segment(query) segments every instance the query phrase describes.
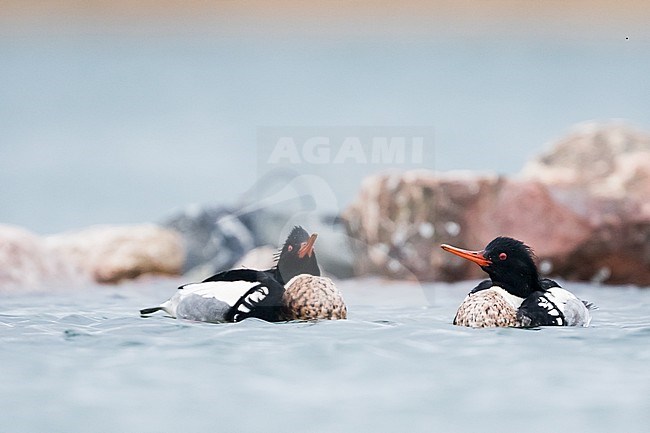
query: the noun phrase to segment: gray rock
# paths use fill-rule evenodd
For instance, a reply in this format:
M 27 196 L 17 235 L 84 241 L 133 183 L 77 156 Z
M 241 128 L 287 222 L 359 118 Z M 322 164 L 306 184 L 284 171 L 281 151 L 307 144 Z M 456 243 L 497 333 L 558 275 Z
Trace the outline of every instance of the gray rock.
M 231 209 L 220 207 L 204 207 L 192 206 L 166 220 L 163 225 L 180 233 L 182 237 L 186 254 L 182 272 L 186 273 L 201 267 L 209 273 L 230 268 L 246 253 L 257 246 L 253 233 L 239 218 Z
M 183 270 L 194 279 L 200 279 L 233 267 L 250 251 L 263 245 L 278 249 L 284 241 L 286 235 L 294 225 L 300 225 L 310 232 L 317 232 L 319 236 L 316 246 L 319 263 L 325 273 L 339 277 L 352 277 L 352 251 L 344 222 L 332 212 L 319 207 L 319 203 L 330 200 L 329 191 L 322 191 L 323 185 L 314 186 L 314 180 L 284 172 L 270 175 L 260 179 L 255 187 L 242 195 L 245 199 L 233 207 L 192 206 L 167 219 L 163 225 L 179 232 L 183 238 L 187 254 Z
M 276 251 L 284 241 L 284 237 L 293 225 L 300 225 L 310 232 L 319 234 L 316 247 L 319 263 L 324 272 L 341 278 L 352 277 L 352 254 L 345 225 L 341 219 L 335 216 L 304 214 L 297 217 L 293 214 L 257 209 L 247 212 L 226 210 L 226 208 L 206 208 L 184 212 L 169 219 L 164 225 L 179 232 L 183 238 L 187 253 L 183 271 L 197 280 L 234 267 L 250 252 L 259 247 L 269 247 Z M 257 258 L 256 262 L 273 265 L 273 253 L 266 259 Z

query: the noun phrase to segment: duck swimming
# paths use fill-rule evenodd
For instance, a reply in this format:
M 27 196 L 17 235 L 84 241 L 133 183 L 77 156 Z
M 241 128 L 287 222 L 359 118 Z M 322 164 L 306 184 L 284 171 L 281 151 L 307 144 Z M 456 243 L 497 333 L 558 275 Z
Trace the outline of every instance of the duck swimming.
M 176 318 L 207 322 L 236 322 L 252 317 L 273 322 L 290 320 L 345 319 L 347 311 L 341 294 L 329 278 L 321 277 L 314 249 L 317 234 L 310 235 L 301 227 L 295 226 L 278 254 L 276 264 L 273 268 L 263 271 L 248 269 L 234 269 L 217 274 L 199 283 L 192 283 L 181 286 L 171 298 L 159 306 L 140 310 L 140 314 L 145 316 L 161 310 Z
M 539 276 L 532 249 L 520 241 L 509 237 L 498 237 L 493 240 L 481 251 L 470 251 L 445 244 L 441 245 L 441 249 L 478 264 L 491 278 L 482 282 L 468 294 L 458 309 L 453 323 L 460 326 L 479 327 L 512 326 L 517 327 L 560 326 L 589 326 L 591 319 L 590 309 L 594 306 L 579 299 L 572 293 L 564 289 L 556 282 Z

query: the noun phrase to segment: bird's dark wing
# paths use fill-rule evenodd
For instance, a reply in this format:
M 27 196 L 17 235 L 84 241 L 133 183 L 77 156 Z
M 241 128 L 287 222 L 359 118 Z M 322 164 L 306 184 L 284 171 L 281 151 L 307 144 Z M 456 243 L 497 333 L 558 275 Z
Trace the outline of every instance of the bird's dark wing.
M 227 318 L 235 323 L 250 317 L 256 318 L 272 322 L 281 321 L 282 303 L 282 297 L 284 293 L 284 286 L 272 278 L 264 273 L 258 285 L 252 288 L 243 296 L 239 300 L 232 308 Z
M 523 301 L 517 312 L 517 318 L 521 325 L 525 327 L 552 326 L 565 326 L 565 318 L 561 308 L 553 302 L 550 296 L 547 296 L 547 291 L 535 291 Z
M 268 271 L 262 271 L 250 269 L 235 269 L 233 270 L 225 271 L 214 275 L 202 281 L 204 282 L 219 281 L 260 281 L 264 279 L 269 277 Z
M 223 272 L 212 276 L 199 283 L 190 284 L 179 287 L 180 290 L 190 290 L 204 297 L 209 297 L 224 301 L 231 306 L 225 316 L 225 320 L 235 322 L 251 317 L 269 321 L 280 321 L 281 302 L 284 291 L 284 286 L 270 276 L 269 272 L 247 269 L 237 269 Z
M 547 290 L 554 287 L 561 287 L 556 281 L 546 278 L 542 279 L 540 279 L 539 284 L 540 282 L 540 286 L 543 290 Z

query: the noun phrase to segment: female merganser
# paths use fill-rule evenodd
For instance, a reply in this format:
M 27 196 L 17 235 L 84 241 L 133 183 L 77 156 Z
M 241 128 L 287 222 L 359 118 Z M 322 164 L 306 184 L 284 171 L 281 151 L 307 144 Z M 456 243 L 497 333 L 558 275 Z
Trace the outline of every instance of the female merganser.
M 212 322 L 236 322 L 252 317 L 268 321 L 280 321 L 296 319 L 308 320 L 320 318 L 340 318 L 327 313 L 327 309 L 333 309 L 329 298 L 323 296 L 324 292 L 314 292 L 316 296 L 295 299 L 290 295 L 296 292 L 296 277 L 302 277 L 300 287 L 319 287 L 323 284 L 338 293 L 331 280 L 321 277 L 314 249 L 317 234 L 310 235 L 301 227 L 294 227 L 277 256 L 276 267 L 263 271 L 244 269 L 236 269 L 217 274 L 201 282 L 182 285 L 170 299 L 159 306 L 140 310 L 141 315 L 146 315 L 162 310 L 174 317 L 197 321 Z M 303 303 L 320 307 L 313 310 L 307 309 L 299 310 Z M 337 300 L 346 308 L 339 293 Z
M 459 307 L 453 322 L 455 325 L 473 327 L 511 326 L 518 327 L 556 326 L 589 326 L 591 319 L 590 310 L 592 305 L 579 299 L 572 293 L 560 287 L 558 283 L 549 279 L 540 279 L 531 248 L 518 240 L 507 237 L 497 237 L 481 251 L 470 251 L 443 244 L 442 249 L 478 264 L 490 276 L 490 280 L 485 280 L 470 292 Z

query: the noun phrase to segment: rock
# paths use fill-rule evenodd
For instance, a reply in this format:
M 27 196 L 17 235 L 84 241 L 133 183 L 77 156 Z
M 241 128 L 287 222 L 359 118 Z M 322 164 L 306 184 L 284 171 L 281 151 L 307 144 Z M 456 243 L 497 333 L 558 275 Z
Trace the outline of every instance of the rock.
M 183 270 L 194 278 L 204 278 L 216 273 L 232 268 L 243 256 L 254 248 L 266 245 L 277 247 L 285 240 L 280 238 L 291 229 L 290 220 L 300 217 L 297 223 L 312 231 L 303 217 L 307 210 L 313 211 L 315 202 L 310 195 L 310 187 L 301 176 L 285 172 L 277 171 L 265 175 L 259 179 L 251 189 L 242 194 L 242 200 L 233 207 L 192 205 L 165 220 L 163 225 L 182 234 L 187 255 Z
M 536 180 L 557 190 L 587 192 L 590 197 L 597 199 L 648 200 L 650 196 L 650 134 L 638 131 L 622 123 L 603 124 L 590 122 L 578 126 L 566 137 L 553 144 L 549 150 L 527 164 L 521 172 L 526 179 Z
M 650 219 L 650 135 L 639 132 L 620 124 L 602 125 L 589 123 L 582 126 L 568 136 L 554 144 L 549 151 L 527 164 L 522 171 L 523 178 L 542 182 L 551 189 L 556 199 L 571 207 L 577 212 L 588 217 L 593 225 L 605 224 L 614 220 L 639 221 Z
M 88 274 L 98 283 L 117 283 L 121 281 L 135 278 L 145 274 L 180 275 L 185 256 L 181 238 L 177 233 L 153 224 L 141 224 L 129 226 L 97 226 L 74 232 L 45 237 L 44 244 L 50 253 L 74 265 L 80 274 Z
M 23 229 L 10 226 L 0 226 L 0 291 L 41 291 L 55 287 L 77 287 L 91 282 L 114 283 L 148 274 L 179 275 L 184 258 L 184 254 L 180 237 L 175 232 L 150 224 L 129 226 L 112 226 L 94 227 L 75 232 L 67 233 L 44 237 L 40 237 Z
M 357 240 L 354 268 L 361 274 L 372 273 L 397 278 L 413 278 L 423 280 L 450 280 L 485 277 L 476 265 L 447 255 L 437 247 L 441 242 L 472 249 L 480 249 L 496 236 L 503 235 L 521 239 L 534 248 L 544 273 L 565 278 L 650 285 L 650 136 L 616 124 L 612 125 L 587 125 L 556 144 L 552 150 L 529 164 L 519 178 L 463 173 L 438 174 L 428 171 L 420 171 L 372 176 L 365 180 L 357 199 L 344 214 L 350 235 Z
M 163 225 L 168 228 L 176 231 L 182 236 L 186 254 L 185 261 L 183 265 L 183 273 L 191 272 L 211 275 L 213 273 L 231 268 L 242 256 L 257 245 L 251 232 L 229 208 L 219 207 L 207 207 L 191 206 L 166 220 Z M 202 273 L 196 270 L 203 269 Z
M 351 240 L 348 236 L 345 223 L 339 216 L 326 214 L 313 214 L 293 216 L 287 215 L 286 226 L 280 230 L 283 236 L 295 225 L 302 225 L 309 233 L 318 233 L 318 238 L 315 245 L 315 250 L 320 268 L 324 275 L 334 276 L 338 278 L 349 278 L 354 275 L 353 268 L 354 257 L 351 245 Z
M 561 261 L 553 261 L 553 273 L 569 279 L 592 281 L 599 283 L 624 284 L 635 284 L 645 286 L 650 286 L 650 221 L 629 221 L 619 220 L 604 223 L 595 228 L 593 235 L 582 243 L 573 246 L 573 250 L 567 260 Z
M 415 278 L 419 280 L 453 280 L 467 278 L 480 278 L 483 274 L 478 267 L 468 262 L 451 257 L 438 247 L 442 242 L 474 249 L 480 249 L 496 236 L 505 235 L 525 240 L 534 246 L 540 257 L 558 257 L 568 253 L 568 245 L 584 241 L 589 232 L 588 222 L 570 209 L 554 200 L 545 186 L 537 182 L 512 180 L 497 176 L 477 176 L 455 173 L 440 175 L 425 171 L 415 171 L 397 175 L 380 175 L 366 179 L 358 200 L 344 213 L 350 228 L 350 235 L 361 242 L 358 268 L 363 272 L 376 273 L 396 278 Z M 555 232 L 554 236 L 548 236 L 548 232 Z
M 274 250 L 266 259 L 261 259 L 260 263 L 273 263 L 273 255 L 284 241 L 284 237 L 294 225 L 300 225 L 310 232 L 317 232 L 319 236 L 316 246 L 319 264 L 326 273 L 342 278 L 352 276 L 352 257 L 345 225 L 341 219 L 336 216 L 311 213 L 301 213 L 292 207 L 285 211 L 248 206 L 237 209 L 214 207 L 191 207 L 168 219 L 163 225 L 180 233 L 183 238 L 187 253 L 183 271 L 193 279 L 200 280 L 216 273 L 236 267 L 246 254 L 259 247 L 268 246 Z
M 264 270 L 272 268 L 275 264 L 275 255 L 278 249 L 268 245 L 253 249 L 245 255 L 232 267 L 236 269 L 242 268 L 260 270 Z
M 33 292 L 42 291 L 44 285 L 50 286 L 79 283 L 80 275 L 76 272 L 74 267 L 49 252 L 42 239 L 38 236 L 22 228 L 6 225 L 0 225 L 0 281 L 0 293 L 20 290 L 22 292 Z
M 650 286 L 650 134 L 638 131 L 622 123 L 601 124 L 589 123 L 580 126 L 565 138 L 554 144 L 549 151 L 527 164 L 522 173 L 525 178 L 538 180 L 548 186 L 557 200 L 565 204 L 590 222 L 591 233 L 583 242 L 573 245 L 567 259 L 553 261 L 554 272 L 568 278 L 622 284 L 627 282 Z

